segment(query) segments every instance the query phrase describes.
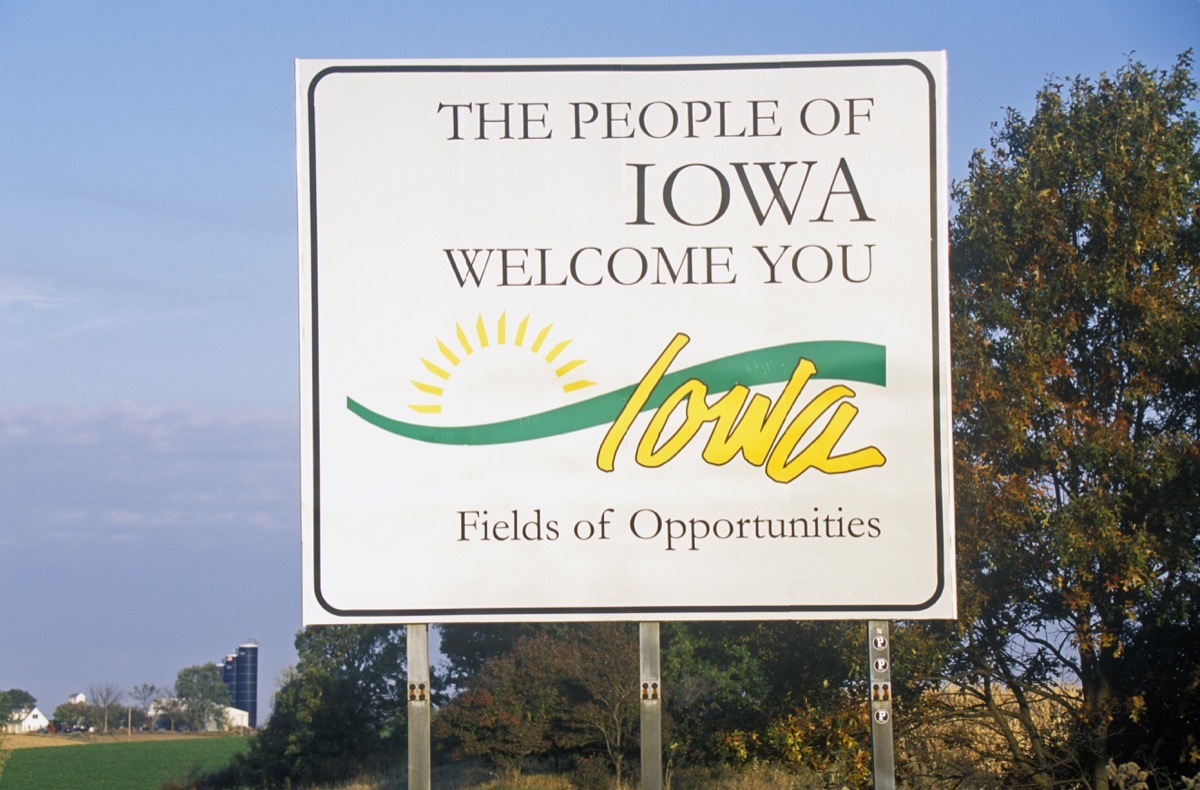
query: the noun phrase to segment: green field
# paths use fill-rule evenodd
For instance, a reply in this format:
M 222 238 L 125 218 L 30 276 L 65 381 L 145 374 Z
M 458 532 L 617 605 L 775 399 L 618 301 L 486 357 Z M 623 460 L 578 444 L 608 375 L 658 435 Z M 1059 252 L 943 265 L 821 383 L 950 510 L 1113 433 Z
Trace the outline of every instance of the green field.
M 164 782 L 171 780 L 184 781 L 190 776 L 224 766 L 235 753 L 246 751 L 247 739 L 243 737 L 195 738 L 197 739 L 94 744 L 45 748 L 18 749 L 12 752 L 0 775 L 0 790 L 62 790 L 67 787 L 85 790 L 158 790 Z

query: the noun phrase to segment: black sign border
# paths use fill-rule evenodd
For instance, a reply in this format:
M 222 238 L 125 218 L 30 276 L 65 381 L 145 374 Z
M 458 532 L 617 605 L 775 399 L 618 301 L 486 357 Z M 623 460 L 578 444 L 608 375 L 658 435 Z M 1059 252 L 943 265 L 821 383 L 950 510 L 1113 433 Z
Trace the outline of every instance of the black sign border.
M 312 418 L 313 548 L 313 593 L 320 606 L 330 614 L 351 622 L 387 619 L 398 624 L 442 621 L 443 617 L 466 623 L 477 615 L 481 620 L 523 622 L 542 616 L 546 619 L 643 620 L 672 615 L 684 615 L 691 619 L 721 620 L 723 615 L 733 615 L 742 620 L 755 613 L 782 620 L 779 615 L 876 613 L 915 614 L 937 605 L 946 591 L 945 516 L 948 492 L 944 490 L 943 417 L 948 404 L 941 402 L 942 388 L 940 358 L 942 316 L 940 312 L 938 251 L 947 242 L 946 229 L 940 225 L 937 80 L 925 63 L 909 58 L 822 59 L 818 60 L 767 60 L 676 63 L 631 61 L 588 63 L 507 63 L 345 64 L 328 67 L 314 75 L 307 88 L 308 196 L 309 206 L 311 389 Z M 937 572 L 936 589 L 927 600 L 911 604 L 805 604 L 761 605 L 508 607 L 344 609 L 333 606 L 321 590 L 319 338 L 316 131 L 316 89 L 323 78 L 336 74 L 421 73 L 546 73 L 718 71 L 879 67 L 909 67 L 917 69 L 927 80 L 929 114 L 931 303 L 933 308 L 932 366 Z

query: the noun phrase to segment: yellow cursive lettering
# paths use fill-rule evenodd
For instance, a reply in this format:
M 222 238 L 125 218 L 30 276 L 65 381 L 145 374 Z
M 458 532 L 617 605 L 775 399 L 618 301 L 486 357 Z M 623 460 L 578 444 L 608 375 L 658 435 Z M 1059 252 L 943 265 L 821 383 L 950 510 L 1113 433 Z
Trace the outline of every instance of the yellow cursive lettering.
M 751 465 L 764 466 L 767 477 L 781 483 L 789 483 L 811 468 L 834 475 L 885 465 L 886 457 L 873 445 L 836 456 L 833 450 L 859 411 L 848 401 L 856 392 L 843 385 L 830 386 L 811 399 L 785 426 L 785 421 L 807 383 L 816 373 L 816 366 L 808 359 L 800 359 L 776 402 L 761 394 L 753 394 L 743 385 L 736 385 L 710 406 L 707 401 L 707 385 L 696 379 L 687 380 L 670 393 L 651 417 L 634 453 L 637 464 L 650 468 L 659 467 L 676 457 L 708 422 L 714 425 L 701 455 L 711 465 L 724 465 L 740 453 Z M 689 341 L 687 334 L 677 334 L 643 376 L 603 439 L 598 452 L 597 467 L 604 471 L 613 471 L 617 451 L 636 418 L 680 351 Z M 662 437 L 674 413 L 683 406 L 682 421 L 670 436 Z M 825 414 L 833 410 L 826 424 L 803 446 L 802 440 Z

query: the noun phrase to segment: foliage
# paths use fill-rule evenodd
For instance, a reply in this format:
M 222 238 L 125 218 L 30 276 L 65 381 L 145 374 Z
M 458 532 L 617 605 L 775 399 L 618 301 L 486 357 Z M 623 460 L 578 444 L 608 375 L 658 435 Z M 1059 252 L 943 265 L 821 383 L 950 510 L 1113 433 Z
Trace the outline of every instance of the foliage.
M 504 654 L 481 663 L 476 673 L 459 672 L 466 689 L 440 711 L 434 722 L 440 748 L 456 758 L 481 757 L 512 778 L 530 763 L 573 758 L 576 763 L 591 755 L 602 755 L 621 783 L 638 720 L 637 681 L 637 640 L 628 624 L 597 623 L 527 631 Z
M 835 775 L 852 784 L 861 781 L 864 769 L 869 771 L 867 722 L 862 703 L 866 698 L 866 629 L 862 622 L 674 623 L 664 628 L 663 676 L 671 723 L 667 734 L 669 771 L 686 771 L 687 767 L 722 762 L 735 766 L 752 766 L 772 762 L 822 775 Z M 910 659 L 896 679 L 899 685 L 918 689 L 922 683 L 913 673 L 925 664 Z M 917 630 L 893 640 L 893 655 L 908 656 L 914 638 L 924 638 L 924 631 Z M 922 642 L 926 655 L 938 655 Z
M 556 643 L 548 634 L 538 634 L 518 639 L 511 651 L 484 664 L 477 675 L 470 677 L 470 687 L 441 710 L 435 720 L 435 734 L 441 743 L 441 748 L 456 758 L 483 757 L 509 777 L 519 774 L 526 760 L 532 757 L 543 757 L 552 752 L 569 730 L 558 726 L 563 721 L 567 702 L 557 677 Z
M 101 728 L 104 733 L 108 733 L 110 717 L 115 713 L 123 694 L 122 690 L 114 684 L 110 683 L 94 684 L 89 686 L 87 695 L 92 701 L 91 705 L 95 709 L 96 714 L 92 724 Z
M 870 770 L 865 701 L 866 633 L 862 622 L 664 623 L 662 657 L 666 770 L 671 777 L 697 776 L 722 763 L 744 769 L 774 763 L 814 781 L 859 784 Z M 508 776 L 547 762 L 576 764 L 575 781 L 582 786 L 601 764 L 586 757 L 604 755 L 606 782 L 619 764 L 623 776 L 637 726 L 637 644 L 631 625 L 592 624 L 497 630 L 488 625 L 459 630 L 453 656 L 469 654 L 473 672 L 451 666 L 449 672 L 463 689 L 434 719 L 440 745 L 453 758 L 482 757 Z M 931 685 L 950 629 L 916 627 L 902 631 L 893 642 L 894 655 L 905 659 L 906 671 L 896 676 L 900 687 L 917 690 Z M 519 634 L 509 649 L 483 659 L 513 633 Z M 604 722 L 620 740 L 611 743 L 599 724 Z M 462 645 L 487 646 L 487 650 L 463 651 Z
M 193 730 L 201 731 L 211 728 L 222 730 L 226 727 L 224 708 L 230 704 L 228 690 L 223 680 L 221 668 L 210 662 L 181 669 L 177 674 L 174 688 L 176 697 L 182 710 L 183 717 L 188 727 Z
M 130 691 L 130 695 L 138 704 L 144 716 L 149 719 L 150 710 L 156 699 L 165 694 L 163 690 L 158 688 L 156 685 L 143 683 L 136 686 Z
M 85 728 L 98 726 L 95 709 L 85 703 L 69 703 L 63 703 L 56 707 L 53 713 L 53 720 L 61 726 L 73 728 Z
M 570 697 L 574 703 L 571 718 L 578 722 L 585 736 L 603 747 L 603 753 L 614 771 L 617 788 L 623 787 L 627 756 L 635 745 L 633 740 L 640 726 L 640 705 L 638 667 L 639 643 L 632 625 L 615 623 L 597 623 L 583 629 L 577 637 L 566 642 L 564 652 L 569 675 L 573 679 Z
M 187 712 L 183 704 L 176 695 L 173 685 L 160 689 L 162 696 L 155 701 L 155 708 L 158 716 L 154 723 L 156 727 L 162 727 L 164 718 L 170 731 L 175 731 L 186 724 Z
M 486 663 L 509 652 L 520 638 L 543 634 L 562 636 L 569 632 L 572 626 L 562 624 L 510 623 L 489 624 L 439 624 L 439 650 L 446 660 L 439 673 L 439 684 L 451 692 L 467 691 Z M 438 705 L 446 702 L 448 698 L 434 698 Z
M 249 757 L 227 770 L 231 782 L 268 787 L 341 779 L 353 774 L 366 759 L 383 751 L 392 737 L 403 737 L 405 717 L 404 674 L 405 643 L 403 630 L 379 626 L 310 627 L 296 636 L 299 664 L 275 695 L 272 715 L 251 746 Z
M 36 698 L 24 689 L 12 688 L 6 691 L 0 692 L 0 716 L 6 721 L 9 714 L 16 711 L 31 709 L 36 706 Z
M 105 743 L 65 747 L 15 750 L 0 780 L 0 790 L 53 790 L 84 786 L 81 778 L 85 777 L 88 790 L 157 790 L 166 782 L 186 782 L 188 778 L 228 762 L 233 755 L 246 749 L 248 739 L 237 737 L 205 737 L 182 740 Z
M 962 612 L 961 646 L 949 668 L 952 679 L 980 693 L 971 715 L 986 712 L 1001 735 L 1013 780 L 1045 785 L 1071 775 L 1097 788 L 1108 788 L 1106 767 L 1116 745 L 1133 757 L 1149 751 L 1164 759 L 1188 759 L 1181 734 L 1196 731 L 1197 688 L 1191 685 L 1185 708 L 1133 667 L 1158 662 L 1179 691 L 1197 674 L 1197 653 L 1176 635 L 1195 632 L 1198 572 L 1197 505 L 1200 500 L 1200 320 L 1199 127 L 1190 106 L 1197 96 L 1186 53 L 1170 72 L 1157 72 L 1132 62 L 1112 76 L 1047 84 L 1029 121 L 1012 109 L 995 136 L 990 154 L 975 153 L 967 180 L 955 188 L 951 281 L 955 371 L 956 485 Z M 1072 730 L 1061 738 L 1046 730 L 1031 713 L 1034 698 L 1053 701 Z M 1112 722 L 1149 722 L 1156 716 L 1155 728 L 1131 740 L 1113 731 Z M 1078 682 L 1080 693 L 1055 693 L 1063 678 Z M 996 703 L 999 693 L 1012 694 L 1013 713 Z

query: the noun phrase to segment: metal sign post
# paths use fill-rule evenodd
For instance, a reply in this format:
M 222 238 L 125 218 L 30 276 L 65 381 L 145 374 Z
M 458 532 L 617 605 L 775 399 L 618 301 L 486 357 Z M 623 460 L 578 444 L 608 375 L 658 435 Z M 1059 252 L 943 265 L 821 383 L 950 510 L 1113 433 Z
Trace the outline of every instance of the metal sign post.
M 640 676 L 640 724 L 641 790 L 662 790 L 663 784 L 662 757 L 662 692 L 660 674 L 660 624 L 643 622 L 640 626 L 640 649 L 639 654 Z
M 895 786 L 893 735 L 892 698 L 889 629 L 887 621 L 873 620 L 868 622 L 868 655 L 869 665 L 871 732 L 874 784 L 875 790 L 893 790 Z
M 428 624 L 408 624 L 407 629 L 407 639 L 408 709 L 408 787 L 412 790 L 431 790 L 430 731 L 430 699 L 428 633 Z

